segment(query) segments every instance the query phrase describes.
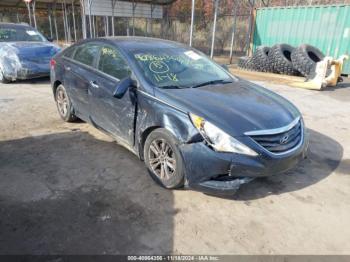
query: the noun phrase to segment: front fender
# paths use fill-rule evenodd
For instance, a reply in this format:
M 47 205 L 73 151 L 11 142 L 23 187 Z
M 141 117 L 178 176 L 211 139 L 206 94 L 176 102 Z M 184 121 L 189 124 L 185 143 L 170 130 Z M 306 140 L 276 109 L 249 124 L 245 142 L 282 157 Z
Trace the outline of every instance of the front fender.
M 137 149 L 142 159 L 143 144 L 145 139 L 145 134 L 149 130 L 159 127 L 165 128 L 177 138 L 179 144 L 189 143 L 202 137 L 201 136 L 193 125 L 187 113 L 180 110 L 172 106 L 145 92 L 139 91 L 138 94 L 138 103 L 136 127 L 136 143 Z

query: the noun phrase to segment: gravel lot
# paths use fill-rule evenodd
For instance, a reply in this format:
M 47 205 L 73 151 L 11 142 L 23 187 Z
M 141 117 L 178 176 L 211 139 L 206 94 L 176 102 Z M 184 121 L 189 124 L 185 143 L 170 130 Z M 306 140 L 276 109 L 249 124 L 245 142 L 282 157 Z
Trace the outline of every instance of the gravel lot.
M 117 144 L 111 139 L 85 123 L 68 124 L 61 121 L 56 111 L 48 79 L 27 81 L 0 86 L 0 254 L 158 254 L 162 253 L 195 254 L 350 254 L 350 88 L 329 89 L 321 92 L 292 88 L 280 84 L 256 81 L 287 98 L 297 105 L 303 114 L 311 136 L 309 157 L 294 170 L 282 175 L 256 180 L 242 187 L 232 199 L 219 198 L 188 190 L 168 191 L 155 184 L 148 174 L 143 164 L 131 153 Z M 350 86 L 343 82 L 342 87 Z

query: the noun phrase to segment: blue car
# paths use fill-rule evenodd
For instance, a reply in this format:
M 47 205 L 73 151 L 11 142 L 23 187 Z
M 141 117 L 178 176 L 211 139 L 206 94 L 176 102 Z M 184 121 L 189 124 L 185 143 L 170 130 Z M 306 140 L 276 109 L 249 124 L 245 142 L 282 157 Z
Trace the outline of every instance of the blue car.
M 34 28 L 24 24 L 0 23 L 0 82 L 5 83 L 19 79 L 27 79 L 48 76 L 50 72 L 50 67 L 49 63 L 51 58 L 61 49 L 58 46 L 50 42 L 39 32 Z
M 51 60 L 51 82 L 58 111 L 64 121 L 71 122 L 79 118 L 91 124 L 100 130 L 110 135 L 144 161 L 152 177 L 166 188 L 176 188 L 184 186 L 212 194 L 231 195 L 242 185 L 257 177 L 267 176 L 283 172 L 295 166 L 306 156 L 308 140 L 302 116 L 297 108 L 283 97 L 252 83 L 236 77 L 195 49 L 178 43 L 159 39 L 132 37 L 118 37 L 85 40 L 66 49 Z

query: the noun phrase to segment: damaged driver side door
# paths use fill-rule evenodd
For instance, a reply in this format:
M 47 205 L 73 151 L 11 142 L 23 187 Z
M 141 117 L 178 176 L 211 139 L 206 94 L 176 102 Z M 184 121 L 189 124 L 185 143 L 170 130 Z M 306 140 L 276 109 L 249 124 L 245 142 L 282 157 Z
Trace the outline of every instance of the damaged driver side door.
M 97 60 L 96 72 L 90 84 L 90 110 L 91 118 L 94 124 L 116 137 L 118 141 L 128 145 L 133 145 L 134 141 L 134 127 L 136 100 L 135 93 L 130 87 L 122 98 L 118 98 L 114 97 L 114 93 L 120 81 L 131 76 L 131 70 L 127 63 L 116 48 L 116 47 L 105 44 L 101 44 L 98 61 Z

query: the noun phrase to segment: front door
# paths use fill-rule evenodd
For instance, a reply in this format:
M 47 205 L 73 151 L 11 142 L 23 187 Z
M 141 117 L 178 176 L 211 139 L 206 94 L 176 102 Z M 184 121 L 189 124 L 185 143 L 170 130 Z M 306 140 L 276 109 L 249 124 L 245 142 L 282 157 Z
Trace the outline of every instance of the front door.
M 97 73 L 94 75 L 95 79 L 91 79 L 92 83 L 89 94 L 91 118 L 93 122 L 101 128 L 107 131 L 116 137 L 118 141 L 132 146 L 134 142 L 134 131 L 135 109 L 136 105 L 135 92 L 129 89 L 124 96 L 120 99 L 113 97 L 113 93 L 121 79 L 131 76 L 131 71 L 127 63 L 115 47 L 108 45 L 103 45 L 100 50 L 100 55 L 97 64 Z

